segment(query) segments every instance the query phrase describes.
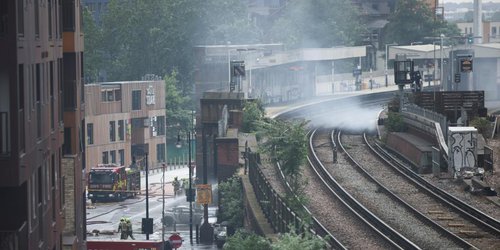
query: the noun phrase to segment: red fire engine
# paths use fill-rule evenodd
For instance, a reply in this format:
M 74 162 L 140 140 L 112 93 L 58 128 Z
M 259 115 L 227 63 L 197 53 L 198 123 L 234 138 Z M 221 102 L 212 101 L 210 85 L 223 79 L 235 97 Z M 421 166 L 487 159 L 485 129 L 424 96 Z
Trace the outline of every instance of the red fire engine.
M 88 181 L 88 197 L 93 203 L 98 200 L 103 201 L 108 201 L 112 200 L 117 201 L 136 196 L 136 195 L 140 193 L 140 171 L 136 169 L 132 169 L 114 164 L 98 164 L 98 166 L 90 170 Z

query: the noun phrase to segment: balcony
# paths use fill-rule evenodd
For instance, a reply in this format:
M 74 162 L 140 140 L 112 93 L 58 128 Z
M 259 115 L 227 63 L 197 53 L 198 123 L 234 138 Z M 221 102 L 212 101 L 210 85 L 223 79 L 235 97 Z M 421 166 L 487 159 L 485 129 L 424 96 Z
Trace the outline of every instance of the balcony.
M 18 229 L 20 230 L 12 231 L 0 231 L 0 249 L 8 250 L 27 249 L 28 249 L 28 245 L 27 228 L 26 222 Z

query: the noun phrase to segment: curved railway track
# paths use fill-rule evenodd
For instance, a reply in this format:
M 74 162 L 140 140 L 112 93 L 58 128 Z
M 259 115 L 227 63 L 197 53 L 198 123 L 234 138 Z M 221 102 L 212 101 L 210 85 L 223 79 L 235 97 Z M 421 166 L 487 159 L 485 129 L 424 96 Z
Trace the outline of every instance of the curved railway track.
M 316 183 L 323 183 L 320 188 L 331 197 L 318 197 L 318 187 L 313 187 L 316 190 L 315 199 L 321 199 L 323 203 L 327 200 L 331 201 L 330 209 L 326 211 L 318 211 L 322 218 L 328 218 L 335 217 L 337 222 L 335 227 L 331 228 L 333 234 L 337 236 L 342 241 L 346 242 L 349 248 L 364 249 L 420 249 L 420 248 L 381 220 L 359 202 L 342 187 L 332 176 L 325 165 L 321 161 L 316 152 L 316 148 L 324 147 L 325 143 L 323 141 L 319 146 L 315 140 L 315 131 L 310 134 L 309 150 L 310 156 L 308 160 L 311 167 L 310 169 L 319 181 Z M 312 200 L 310 206 L 315 207 L 314 202 Z M 332 165 L 330 160 L 328 165 Z
M 363 139 L 359 138 L 355 144 L 360 145 L 357 148 L 364 151 L 357 151 L 356 154 L 361 162 L 372 162 L 377 161 L 382 163 L 375 169 L 374 164 L 366 164 L 366 171 L 373 174 L 380 182 L 389 187 L 404 200 L 416 208 L 423 214 L 462 239 L 475 247 L 482 249 L 500 249 L 500 232 L 498 226 L 498 221 L 454 197 L 446 192 L 432 185 L 408 168 L 400 161 L 391 155 L 372 139 L 369 140 L 365 135 Z M 359 155 L 367 155 L 367 159 L 362 159 Z M 390 173 L 391 178 L 383 177 Z
M 310 162 L 312 166 L 304 171 L 311 181 L 305 185 L 305 194 L 311 197 L 308 207 L 310 211 L 325 227 L 333 235 L 348 248 L 365 249 L 412 248 L 437 249 L 441 248 L 452 249 L 500 249 L 494 219 L 490 226 L 485 226 L 472 222 L 469 226 L 465 219 L 440 207 L 439 202 L 428 202 L 427 194 L 405 181 L 398 180 L 395 185 L 389 182 L 389 190 L 395 194 L 405 198 L 400 199 L 390 198 L 379 198 L 375 195 L 369 195 L 359 199 L 359 203 L 370 205 L 374 200 L 378 201 L 379 210 L 370 208 L 373 214 L 379 215 L 387 225 L 395 225 L 393 230 L 385 229 L 408 237 L 407 243 L 398 244 L 389 236 L 378 236 L 382 241 L 363 244 L 376 238 L 380 230 L 375 227 L 364 225 L 365 231 L 352 232 L 351 228 L 362 228 L 360 220 L 356 213 L 346 210 L 346 201 L 341 201 L 339 193 L 334 195 L 335 188 L 319 185 L 321 177 L 326 180 L 329 174 L 356 198 L 361 195 L 386 193 L 381 186 L 369 180 L 360 173 L 352 174 L 353 168 L 347 153 L 338 153 L 338 163 L 334 164 L 332 160 L 333 155 L 331 146 L 325 146 L 332 144 L 333 140 L 327 139 L 321 139 L 316 143 L 311 139 Z M 386 169 L 385 164 L 366 150 L 362 151 L 353 153 L 353 162 L 360 161 L 357 157 L 368 156 L 366 161 L 372 165 L 368 168 L 375 172 L 376 179 L 385 175 L 388 180 L 401 178 Z M 309 118 L 324 117 L 328 109 L 337 109 L 337 104 L 328 107 L 293 111 L 280 117 L 297 117 Z M 360 136 L 344 146 L 345 150 L 350 153 L 359 148 L 369 148 L 362 141 Z M 479 215 L 473 215 L 486 222 L 492 218 L 479 212 Z M 417 205 L 405 200 L 411 194 L 417 201 Z M 405 209 L 413 216 L 396 215 Z M 419 212 L 409 212 L 411 206 L 415 206 Z M 318 162 L 315 162 L 312 152 L 317 154 Z M 320 122 L 311 122 L 316 125 L 325 124 Z M 344 122 L 338 126 L 348 127 Z M 332 194 L 325 195 L 326 190 Z M 313 202 L 318 199 L 322 202 Z M 373 106 L 380 105 L 375 102 Z M 466 211 L 470 208 L 463 207 Z M 401 246 L 405 244 L 412 246 Z

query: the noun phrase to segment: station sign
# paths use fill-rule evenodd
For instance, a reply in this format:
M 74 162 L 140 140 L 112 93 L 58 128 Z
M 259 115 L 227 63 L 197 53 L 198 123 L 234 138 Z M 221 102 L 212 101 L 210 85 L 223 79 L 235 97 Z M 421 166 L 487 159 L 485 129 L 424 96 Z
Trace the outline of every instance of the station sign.
M 464 58 L 460 59 L 460 71 L 464 73 L 468 73 L 473 71 L 473 62 L 471 58 Z

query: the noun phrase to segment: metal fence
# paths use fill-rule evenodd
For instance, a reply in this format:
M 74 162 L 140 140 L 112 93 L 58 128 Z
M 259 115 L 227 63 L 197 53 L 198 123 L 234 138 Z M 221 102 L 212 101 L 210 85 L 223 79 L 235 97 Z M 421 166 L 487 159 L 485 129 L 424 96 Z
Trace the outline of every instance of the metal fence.
M 270 185 L 258 165 L 258 154 L 250 153 L 249 156 L 249 178 L 260 206 L 262 209 L 264 214 L 275 231 L 282 233 L 289 232 L 290 228 L 294 228 L 298 232 L 302 232 L 304 231 L 302 220 L 298 215 L 289 208 L 283 200 Z
M 424 117 L 427 119 L 431 120 L 440 124 L 442 132 L 444 136 L 444 138 L 447 138 L 447 134 L 448 122 L 446 116 L 440 114 L 433 111 L 432 111 L 425 109 L 413 104 L 409 104 L 405 105 L 405 112 L 407 112 Z

